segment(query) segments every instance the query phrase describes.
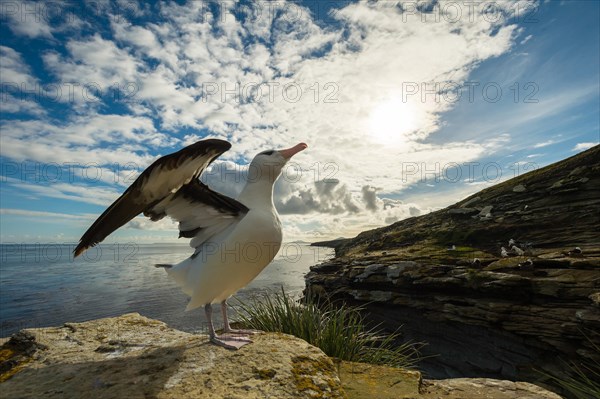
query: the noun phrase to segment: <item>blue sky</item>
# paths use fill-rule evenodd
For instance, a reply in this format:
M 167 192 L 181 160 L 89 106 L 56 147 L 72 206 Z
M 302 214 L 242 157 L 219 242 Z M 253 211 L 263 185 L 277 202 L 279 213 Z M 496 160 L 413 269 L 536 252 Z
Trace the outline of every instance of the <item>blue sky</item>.
M 599 143 L 599 18 L 599 1 L 508 1 L 502 0 L 479 5 L 464 1 L 296 2 L 81 2 L 0 2 L 1 163 L 0 238 L 3 243 L 76 241 L 97 216 L 156 158 L 207 136 L 231 140 L 233 147 L 204 179 L 217 190 L 233 196 L 242 188 L 245 166 L 259 151 L 307 142 L 310 148 L 297 156 L 277 185 L 275 202 L 282 216 L 287 238 L 313 240 L 354 235 L 363 230 L 444 207 L 491 184 L 570 156 Z M 113 239 L 149 242 L 176 240 L 176 226 L 168 220 L 155 224 L 139 216 L 115 234 Z

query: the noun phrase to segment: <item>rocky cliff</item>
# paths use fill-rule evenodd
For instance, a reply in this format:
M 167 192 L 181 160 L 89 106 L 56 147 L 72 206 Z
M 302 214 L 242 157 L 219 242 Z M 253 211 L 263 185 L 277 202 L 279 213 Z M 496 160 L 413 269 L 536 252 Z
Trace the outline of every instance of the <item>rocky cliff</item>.
M 560 399 L 557 395 L 528 383 L 484 379 L 431 381 L 422 380 L 419 372 L 357 363 L 333 361 L 320 350 L 295 337 L 282 334 L 267 333 L 256 335 L 253 343 L 237 351 L 231 351 L 210 344 L 205 335 L 195 335 L 171 329 L 163 323 L 134 314 L 127 314 L 119 317 L 102 319 L 81 323 L 67 323 L 60 327 L 23 330 L 4 342 L 0 350 L 0 393 L 3 398 L 127 398 L 220 399 L 265 398 L 288 399 L 298 398 L 399 399 L 405 398 L 424 399 L 444 398 L 449 399 Z
M 488 188 L 445 209 L 422 216 L 404 220 L 386 227 L 362 233 L 355 238 L 337 244 L 335 259 L 312 268 L 307 278 L 307 286 L 314 294 L 366 305 L 368 316 L 392 331 L 402 325 L 407 338 L 428 343 L 424 355 L 434 355 L 420 364 L 428 375 L 435 378 L 475 376 L 541 381 L 541 371 L 559 374 L 569 371 L 561 360 L 580 362 L 599 355 L 592 348 L 592 343 L 600 344 L 600 214 L 600 145 L 576 156 Z

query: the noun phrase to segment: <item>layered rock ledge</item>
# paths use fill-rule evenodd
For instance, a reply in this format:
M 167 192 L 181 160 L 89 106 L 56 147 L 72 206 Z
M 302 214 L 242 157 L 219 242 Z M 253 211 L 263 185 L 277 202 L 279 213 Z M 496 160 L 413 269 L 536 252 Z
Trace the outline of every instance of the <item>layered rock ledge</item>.
M 336 258 L 312 268 L 307 278 L 307 290 L 314 294 L 365 306 L 368 319 L 395 331 L 401 325 L 407 339 L 427 342 L 424 355 L 432 355 L 420 364 L 428 376 L 437 378 L 460 377 L 487 377 L 540 382 L 544 380 L 544 372 L 566 378 L 569 370 L 567 364 L 600 361 L 596 347 L 600 346 L 600 203 L 600 145 L 575 156 L 485 189 L 451 206 L 429 214 L 403 220 L 382 228 L 364 232 L 352 239 L 335 241 Z
M 562 376 L 567 366 L 558 359 L 583 361 L 598 357 L 591 343 L 598 345 L 598 336 L 591 332 L 600 331 L 600 308 L 598 304 L 600 277 L 600 251 L 588 250 L 590 257 L 585 259 L 547 256 L 534 257 L 532 270 L 524 270 L 517 265 L 526 259 L 517 257 L 507 259 L 485 260 L 482 268 L 476 269 L 471 266 L 461 266 L 435 261 L 415 260 L 415 253 L 409 254 L 388 250 L 384 256 L 380 253 L 353 259 L 338 258 L 314 267 L 306 281 L 313 294 L 364 305 L 369 319 L 391 331 L 401 326 L 406 339 L 429 344 L 422 350 L 433 357 L 422 360 L 421 365 L 429 376 L 439 378 L 464 376 L 518 379 L 529 381 L 543 381 L 541 371 Z
M 191 334 L 172 329 L 163 323 L 134 314 L 79 323 L 67 323 L 63 326 L 23 330 L 4 342 L 0 350 L 0 393 L 6 398 L 195 398 L 278 398 L 345 398 L 356 399 L 385 398 L 514 399 L 519 398 L 560 399 L 556 395 L 532 384 L 487 379 L 431 381 L 422 380 L 419 372 L 365 364 L 333 361 L 320 350 L 297 338 L 285 334 L 265 333 L 255 336 L 255 342 L 237 351 L 230 351 L 210 344 L 206 336 Z

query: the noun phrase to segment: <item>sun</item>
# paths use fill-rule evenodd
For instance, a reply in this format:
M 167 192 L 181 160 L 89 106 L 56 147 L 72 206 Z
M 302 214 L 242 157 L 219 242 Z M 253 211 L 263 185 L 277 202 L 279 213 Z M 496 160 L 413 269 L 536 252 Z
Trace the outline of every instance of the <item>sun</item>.
M 391 99 L 374 107 L 369 116 L 368 125 L 369 134 L 374 141 L 384 144 L 393 144 L 400 145 L 407 142 L 407 135 L 418 128 L 418 122 L 415 107 L 409 103 L 403 102 L 399 99 Z

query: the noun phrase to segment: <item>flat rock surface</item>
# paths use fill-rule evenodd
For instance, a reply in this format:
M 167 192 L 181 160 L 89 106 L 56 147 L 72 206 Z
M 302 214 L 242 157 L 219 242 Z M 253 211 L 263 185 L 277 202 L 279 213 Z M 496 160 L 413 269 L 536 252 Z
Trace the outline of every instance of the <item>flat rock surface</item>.
M 339 375 L 345 390 L 348 395 L 349 399 L 365 399 L 369 398 L 386 399 L 420 398 L 419 390 L 421 383 L 421 375 L 419 372 L 377 365 L 343 361 L 338 364 Z
M 68 323 L 62 327 L 25 330 L 18 334 L 20 338 L 18 345 L 5 344 L 1 350 L 2 365 L 0 377 L 7 378 L 0 386 L 3 398 L 182 398 L 261 398 L 346 398 L 332 361 L 320 350 L 297 338 L 283 334 L 265 333 L 252 337 L 255 342 L 235 352 L 210 344 L 206 336 L 190 334 L 172 329 L 163 323 L 134 313 L 112 318 L 100 319 L 82 323 Z
M 377 365 L 349 362 L 344 361 L 338 364 L 340 379 L 349 399 L 490 399 L 561 399 L 561 396 L 530 383 L 482 378 L 462 378 L 439 380 L 423 380 L 419 372 Z
M 305 398 L 394 399 L 410 398 L 483 399 L 557 399 L 561 397 L 532 384 L 488 379 L 422 380 L 420 372 L 378 365 L 332 360 L 319 349 L 293 336 L 275 333 L 262 333 L 252 337 L 254 342 L 234 352 L 209 343 L 206 336 L 191 334 L 172 329 L 163 323 L 132 313 L 118 317 L 101 319 L 80 323 L 67 323 L 61 327 L 22 330 L 0 347 L 0 392 L 2 398 L 178 398 L 203 398 L 220 399 L 265 398 L 282 399 Z
M 511 399 L 515 398 L 524 399 L 561 399 L 561 396 L 555 394 L 533 384 L 522 382 L 516 382 L 484 378 L 455 378 L 457 379 L 437 380 L 430 380 L 423 383 L 421 389 L 423 399 L 436 399 L 440 398 L 449 399 Z

